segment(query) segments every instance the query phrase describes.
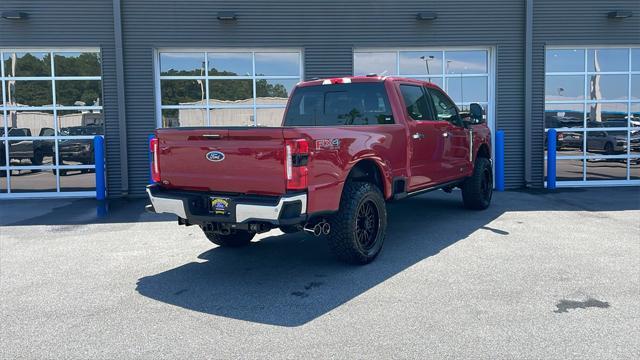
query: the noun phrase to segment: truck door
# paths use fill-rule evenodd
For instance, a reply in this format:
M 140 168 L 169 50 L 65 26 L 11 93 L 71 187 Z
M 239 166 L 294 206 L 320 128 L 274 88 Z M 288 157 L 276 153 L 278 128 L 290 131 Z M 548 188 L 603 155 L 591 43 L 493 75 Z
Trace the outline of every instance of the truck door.
M 445 150 L 443 156 L 443 180 L 447 181 L 462 177 L 461 174 L 466 173 L 471 165 L 470 155 L 470 141 L 471 137 L 470 130 L 464 127 L 457 108 L 454 102 L 445 94 L 441 91 L 433 88 L 428 88 L 428 91 L 431 96 L 433 107 L 437 120 L 444 121 L 448 124 L 442 135 L 445 139 Z
M 405 113 L 410 134 L 410 139 L 408 140 L 410 155 L 409 153 L 410 170 L 408 192 L 415 191 L 436 184 L 444 175 L 442 167 L 442 162 L 445 149 L 445 143 L 442 134 L 449 125 L 446 121 L 438 121 L 433 118 L 427 94 L 422 86 L 413 84 L 399 84 L 400 92 L 404 101 Z

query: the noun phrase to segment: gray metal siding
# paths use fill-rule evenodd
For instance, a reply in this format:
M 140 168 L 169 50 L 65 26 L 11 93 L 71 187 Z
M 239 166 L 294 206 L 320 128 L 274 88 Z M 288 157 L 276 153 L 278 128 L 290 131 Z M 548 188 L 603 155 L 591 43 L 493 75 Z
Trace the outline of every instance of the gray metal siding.
M 0 11 L 19 10 L 29 14 L 28 20 L 14 21 L 0 19 L 0 48 L 24 48 L 28 47 L 47 48 L 82 47 L 100 48 L 102 52 L 103 96 L 104 101 L 103 106 L 105 118 L 105 136 L 107 152 L 107 178 L 110 196 L 119 195 L 121 187 L 118 120 L 118 104 L 116 88 L 115 55 L 113 32 L 112 2 L 102 0 L 67 0 L 43 1 L 3 0 L 0 4 Z
M 532 145 L 532 171 L 533 179 L 537 186 L 542 186 L 544 170 L 544 103 L 545 61 L 545 45 L 573 45 L 577 46 L 606 45 L 640 45 L 640 0 L 567 0 L 563 1 L 551 0 L 534 0 L 533 52 Z M 616 10 L 629 10 L 633 12 L 633 17 L 625 19 L 607 19 L 607 13 Z
M 128 129 L 130 190 L 131 194 L 141 194 L 148 177 L 147 154 L 147 136 L 155 127 L 154 74 L 152 58 L 154 48 L 279 47 L 301 48 L 304 53 L 305 78 L 349 75 L 352 71 L 352 48 L 362 47 L 495 46 L 497 50 L 496 112 L 497 128 L 506 130 L 506 185 L 511 188 L 523 185 L 523 37 L 524 1 L 487 1 L 465 0 L 447 2 L 416 0 L 397 1 L 385 0 L 350 1 L 334 0 L 312 1 L 277 0 L 273 1 L 217 1 L 129 0 L 122 3 Z M 222 23 L 216 19 L 217 11 L 235 11 L 238 15 L 238 22 Z M 439 17 L 434 22 L 419 22 L 414 18 L 419 11 L 436 11 Z

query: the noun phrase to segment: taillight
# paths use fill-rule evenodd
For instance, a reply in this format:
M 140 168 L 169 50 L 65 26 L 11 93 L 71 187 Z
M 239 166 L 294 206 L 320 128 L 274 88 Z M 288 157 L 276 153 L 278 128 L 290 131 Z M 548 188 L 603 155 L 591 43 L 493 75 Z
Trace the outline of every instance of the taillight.
M 287 189 L 295 190 L 298 189 L 306 189 L 308 185 L 308 167 L 307 167 L 309 152 L 309 143 L 304 139 L 298 139 L 294 140 L 285 140 L 285 174 L 287 182 Z
M 152 138 L 150 141 L 150 150 L 152 154 L 152 161 L 150 165 L 151 167 L 151 173 L 152 181 L 157 183 L 161 181 L 160 179 L 159 156 L 159 140 L 156 138 Z

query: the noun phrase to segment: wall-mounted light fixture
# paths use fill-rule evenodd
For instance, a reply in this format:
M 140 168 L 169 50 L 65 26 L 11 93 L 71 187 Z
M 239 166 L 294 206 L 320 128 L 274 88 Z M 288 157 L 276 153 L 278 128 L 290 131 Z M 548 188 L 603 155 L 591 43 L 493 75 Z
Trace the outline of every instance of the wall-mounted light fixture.
M 234 12 L 228 11 L 224 11 L 222 12 L 218 12 L 217 17 L 218 20 L 227 21 L 233 21 L 237 20 L 237 14 Z
M 437 19 L 438 16 L 436 12 L 421 12 L 416 15 L 417 20 L 424 21 L 431 21 Z
M 10 20 L 23 20 L 28 18 L 28 14 L 24 12 L 16 11 L 5 11 L 0 14 L 2 18 Z
M 632 17 L 632 11 L 618 10 L 616 11 L 612 11 L 607 14 L 607 17 L 610 19 L 622 19 Z

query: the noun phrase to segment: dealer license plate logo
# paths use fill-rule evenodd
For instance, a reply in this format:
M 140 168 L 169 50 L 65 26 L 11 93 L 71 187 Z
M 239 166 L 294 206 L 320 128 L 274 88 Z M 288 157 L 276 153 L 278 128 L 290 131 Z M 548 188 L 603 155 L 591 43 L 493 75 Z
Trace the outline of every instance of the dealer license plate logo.
M 229 199 L 227 198 L 219 198 L 215 197 L 217 198 L 211 198 L 211 208 L 213 213 L 217 215 L 226 215 L 229 204 Z

